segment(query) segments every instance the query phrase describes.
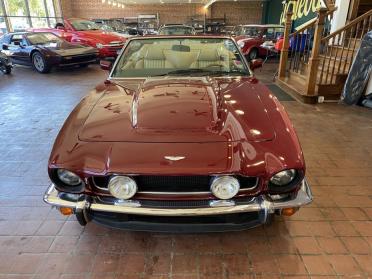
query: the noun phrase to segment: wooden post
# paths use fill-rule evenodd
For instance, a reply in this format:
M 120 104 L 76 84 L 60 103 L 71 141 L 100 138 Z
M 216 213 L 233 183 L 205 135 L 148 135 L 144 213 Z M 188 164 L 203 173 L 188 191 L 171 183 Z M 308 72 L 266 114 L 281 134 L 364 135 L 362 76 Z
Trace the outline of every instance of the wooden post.
M 315 95 L 315 91 L 317 79 L 318 69 L 320 59 L 319 54 L 321 44 L 322 34 L 323 33 L 326 14 L 328 10 L 325 8 L 321 8 L 317 10 L 318 16 L 315 26 L 313 45 L 308 67 L 309 67 L 309 73 L 307 77 L 306 90 L 305 94 L 311 96 Z
M 285 26 L 283 44 L 280 56 L 280 58 L 278 76 L 279 79 L 284 79 L 286 75 L 286 71 L 288 58 L 289 46 L 289 36 L 291 31 L 292 23 L 292 18 L 293 12 L 289 9 L 286 14 Z

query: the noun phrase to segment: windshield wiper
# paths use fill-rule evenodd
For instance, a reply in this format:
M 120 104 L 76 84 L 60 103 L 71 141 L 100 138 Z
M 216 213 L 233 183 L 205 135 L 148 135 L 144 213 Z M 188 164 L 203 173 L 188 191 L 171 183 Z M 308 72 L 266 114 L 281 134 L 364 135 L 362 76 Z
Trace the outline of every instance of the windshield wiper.
M 225 71 L 220 71 L 210 70 L 204 69 L 197 68 L 193 69 L 185 69 L 172 71 L 165 73 L 157 75 L 153 75 L 156 76 L 178 75 L 197 74 L 210 75 L 225 75 L 236 74 L 247 75 L 247 72 L 239 70 Z

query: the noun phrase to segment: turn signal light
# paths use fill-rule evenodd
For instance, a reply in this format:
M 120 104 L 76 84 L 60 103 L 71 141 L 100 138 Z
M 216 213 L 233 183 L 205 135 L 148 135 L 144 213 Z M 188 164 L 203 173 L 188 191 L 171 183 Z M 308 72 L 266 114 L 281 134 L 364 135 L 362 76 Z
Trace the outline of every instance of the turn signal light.
M 65 216 L 71 215 L 73 214 L 73 210 L 72 208 L 64 207 L 60 207 L 59 210 L 60 211 L 62 215 L 67 215 Z
M 281 210 L 281 215 L 287 216 L 291 216 L 295 214 L 298 210 L 300 208 L 294 207 L 292 208 L 285 208 Z

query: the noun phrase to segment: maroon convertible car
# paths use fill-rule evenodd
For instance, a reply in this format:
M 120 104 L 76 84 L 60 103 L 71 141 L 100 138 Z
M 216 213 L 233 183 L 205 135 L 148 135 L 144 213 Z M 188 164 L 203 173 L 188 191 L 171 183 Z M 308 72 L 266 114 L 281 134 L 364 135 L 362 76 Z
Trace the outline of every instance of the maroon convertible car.
M 125 229 L 170 232 L 193 232 L 239 230 L 268 223 L 275 214 L 291 216 L 298 208 L 311 202 L 312 195 L 305 177 L 305 163 L 297 136 L 283 107 L 272 93 L 253 76 L 251 69 L 260 66 L 260 62 L 252 61 L 250 69 L 237 45 L 231 38 L 218 36 L 157 36 L 159 37 L 131 38 L 112 69 L 107 61 L 101 67 L 111 70 L 109 78 L 80 102 L 67 119 L 56 140 L 50 157 L 48 169 L 52 183 L 45 193 L 44 201 L 56 207 L 65 215 L 74 214 L 82 226 L 91 221 L 107 226 Z

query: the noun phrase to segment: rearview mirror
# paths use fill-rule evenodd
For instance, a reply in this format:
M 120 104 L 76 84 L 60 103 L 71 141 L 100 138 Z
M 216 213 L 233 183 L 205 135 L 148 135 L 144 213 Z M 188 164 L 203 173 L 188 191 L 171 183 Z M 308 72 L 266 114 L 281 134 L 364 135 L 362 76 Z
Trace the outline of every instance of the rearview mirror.
M 112 68 L 112 62 L 110 61 L 104 60 L 100 60 L 100 65 L 101 69 L 108 71 L 110 71 Z
M 263 66 L 263 62 L 262 59 L 253 59 L 250 63 L 250 67 L 253 72 L 254 70 L 262 67 Z

